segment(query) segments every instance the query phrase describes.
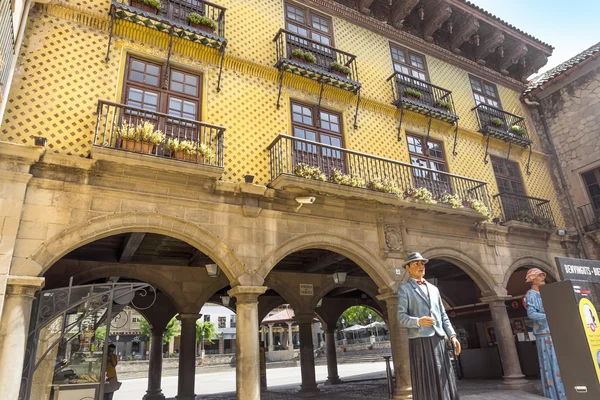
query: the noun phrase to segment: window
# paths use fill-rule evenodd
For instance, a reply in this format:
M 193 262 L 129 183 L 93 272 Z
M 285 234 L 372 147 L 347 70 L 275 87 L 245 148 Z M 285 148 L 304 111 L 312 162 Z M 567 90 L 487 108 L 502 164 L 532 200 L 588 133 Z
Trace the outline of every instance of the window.
M 234 314 L 230 315 L 230 326 L 231 328 L 235 328 L 236 326 L 236 315 L 232 315 Z
M 505 219 L 510 221 L 517 213 L 524 212 L 532 212 L 525 194 L 523 182 L 518 164 L 512 161 L 497 157 L 492 156 L 491 159 L 494 172 L 496 179 L 504 213 Z
M 227 318 L 223 316 L 219 316 L 221 317 L 218 317 L 218 328 L 222 329 L 225 328 L 226 328 L 226 320 Z
M 407 134 L 407 142 L 411 164 L 415 166 L 443 172 L 447 172 L 446 162 L 444 154 L 443 143 L 429 139 L 426 146 L 424 138 Z M 433 172 L 415 169 L 412 174 L 415 180 L 415 187 L 424 187 L 431 191 L 434 195 L 439 195 L 445 192 L 451 193 L 451 187 L 447 176 Z
M 501 105 L 497 89 L 495 85 L 491 83 L 485 81 L 473 76 L 470 76 L 470 80 L 475 101 L 476 105 L 483 104 L 495 107 L 501 109 Z
M 343 148 L 341 120 L 340 114 L 321 109 L 318 113 L 316 107 L 299 103 L 292 102 L 291 106 L 292 116 L 292 124 L 293 136 L 299 138 L 339 148 Z M 294 150 L 294 164 L 305 163 L 321 167 L 321 169 L 325 174 L 329 174 L 333 168 L 345 171 L 345 164 L 341 152 L 330 148 L 322 148 L 319 150 L 316 145 L 300 142 L 296 142 Z
M 210 315 L 204 315 L 204 322 L 210 322 Z
M 412 52 L 406 49 L 394 45 L 390 45 L 391 54 L 395 72 L 399 72 L 428 82 L 428 75 L 426 69 L 425 57 L 421 55 Z
M 294 4 L 285 3 L 285 17 L 286 29 L 294 34 L 287 36 L 288 53 L 298 48 L 305 52 L 309 51 L 317 58 L 316 65 L 321 67 L 328 68 L 330 64 L 336 60 L 336 56 L 330 48 L 324 46 L 333 46 L 332 23 L 329 17 L 314 13 L 312 10 L 304 8 Z M 304 37 L 318 43 L 312 43 L 299 37 Z
M 132 317 L 132 322 L 135 323 L 139 322 L 137 317 Z
M 592 206 L 596 213 L 596 215 L 600 215 L 600 167 L 582 174 L 584 182 L 589 194 Z

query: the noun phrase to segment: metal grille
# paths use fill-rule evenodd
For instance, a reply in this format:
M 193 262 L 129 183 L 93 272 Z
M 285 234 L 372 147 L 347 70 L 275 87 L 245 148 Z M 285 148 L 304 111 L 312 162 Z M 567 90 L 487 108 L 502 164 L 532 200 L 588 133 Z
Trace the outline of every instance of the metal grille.
M 0 90 L 4 90 L 4 88 L 8 83 L 10 69 L 14 56 L 14 36 L 12 18 L 11 5 L 10 1 L 3 0 L 0 4 L 0 53 L 0 86 L 2 87 Z

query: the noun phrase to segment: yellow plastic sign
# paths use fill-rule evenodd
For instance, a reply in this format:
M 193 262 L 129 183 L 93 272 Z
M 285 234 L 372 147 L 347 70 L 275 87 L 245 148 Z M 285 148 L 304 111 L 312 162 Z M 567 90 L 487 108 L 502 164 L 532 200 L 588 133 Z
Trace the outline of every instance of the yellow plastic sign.
M 579 303 L 579 309 L 581 318 L 592 357 L 599 381 L 600 381 L 600 320 L 597 312 L 592 302 L 586 298 L 582 298 Z

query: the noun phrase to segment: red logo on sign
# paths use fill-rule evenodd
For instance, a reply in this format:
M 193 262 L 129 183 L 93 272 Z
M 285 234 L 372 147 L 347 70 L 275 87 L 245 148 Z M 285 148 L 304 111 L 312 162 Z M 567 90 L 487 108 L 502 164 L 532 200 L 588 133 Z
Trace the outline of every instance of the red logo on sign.
M 590 323 L 589 325 L 592 332 L 595 332 L 597 328 L 596 324 L 594 323 Z
M 518 309 L 519 305 L 517 301 L 513 301 L 511 304 L 512 308 L 514 309 Z

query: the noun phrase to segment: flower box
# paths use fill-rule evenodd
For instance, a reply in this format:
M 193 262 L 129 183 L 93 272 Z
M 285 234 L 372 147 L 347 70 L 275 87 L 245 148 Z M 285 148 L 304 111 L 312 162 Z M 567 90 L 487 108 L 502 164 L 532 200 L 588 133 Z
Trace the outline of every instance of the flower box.
M 207 33 L 214 34 L 214 29 L 210 26 L 203 24 L 194 23 L 190 23 L 190 25 L 194 28 Z
M 345 73 L 341 71 L 334 69 L 330 68 L 330 72 L 339 76 L 343 78 L 347 79 L 348 75 L 348 73 Z
M 139 153 L 150 154 L 154 151 L 154 144 L 147 142 L 136 141 L 131 139 L 125 139 L 121 138 L 121 149 L 122 149 Z
M 158 15 L 159 11 L 160 10 L 148 4 L 146 4 L 141 1 L 135 0 L 131 0 L 131 6 L 140 10 L 153 14 Z

